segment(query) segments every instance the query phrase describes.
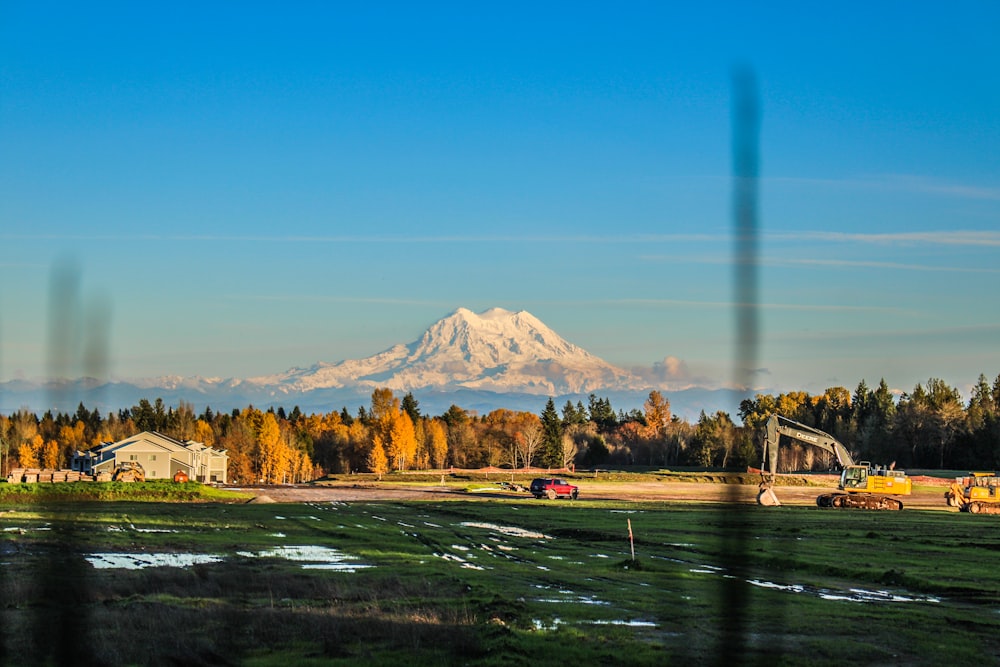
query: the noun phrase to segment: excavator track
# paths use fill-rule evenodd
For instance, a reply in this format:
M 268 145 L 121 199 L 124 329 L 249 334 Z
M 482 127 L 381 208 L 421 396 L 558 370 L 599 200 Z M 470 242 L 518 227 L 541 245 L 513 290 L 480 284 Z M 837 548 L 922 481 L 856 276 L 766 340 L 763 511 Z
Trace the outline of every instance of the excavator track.
M 1000 503 L 992 502 L 985 502 L 971 501 L 960 508 L 964 511 L 975 514 L 1000 514 Z
M 903 509 L 903 504 L 900 500 L 891 497 L 873 494 L 862 494 L 835 493 L 831 494 L 823 494 L 817 497 L 816 502 L 819 507 L 845 509 L 886 510 L 897 511 Z

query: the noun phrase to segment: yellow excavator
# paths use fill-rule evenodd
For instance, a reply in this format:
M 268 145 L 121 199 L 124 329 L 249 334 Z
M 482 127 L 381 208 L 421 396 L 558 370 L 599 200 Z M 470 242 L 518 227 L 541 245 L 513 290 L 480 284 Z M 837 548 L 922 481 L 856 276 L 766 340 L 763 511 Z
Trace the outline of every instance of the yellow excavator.
M 1000 514 L 1000 475 L 996 472 L 971 472 L 969 476 L 956 478 L 945 494 L 946 500 L 948 505 L 969 513 Z
M 768 418 L 763 451 L 762 480 L 757 498 L 758 504 L 765 506 L 781 505 L 773 489 L 777 465 L 779 442 L 782 435 L 804 444 L 811 445 L 833 454 L 842 471 L 837 493 L 826 493 L 817 497 L 816 502 L 819 507 L 868 509 L 877 510 L 902 510 L 903 504 L 901 500 L 892 496 L 910 495 L 912 491 L 912 482 L 903 471 L 866 462 L 855 463 L 845 446 L 827 433 L 776 414 Z

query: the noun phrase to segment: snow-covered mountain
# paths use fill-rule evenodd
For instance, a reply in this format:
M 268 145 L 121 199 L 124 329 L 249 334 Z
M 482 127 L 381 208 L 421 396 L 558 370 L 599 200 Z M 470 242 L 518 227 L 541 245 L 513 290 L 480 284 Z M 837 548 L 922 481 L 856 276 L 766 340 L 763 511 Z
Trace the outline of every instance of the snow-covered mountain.
M 293 369 L 281 374 L 251 378 L 244 381 L 247 385 L 270 388 L 277 393 L 297 393 L 350 386 L 368 388 L 383 387 L 398 391 L 434 390 L 439 391 L 474 390 L 494 392 L 556 395 L 604 390 L 638 389 L 642 382 L 629 372 L 614 366 L 562 338 L 530 313 L 523 311 L 515 312 L 494 308 L 478 314 L 464 308 L 459 309 L 432 325 L 419 339 L 407 345 L 399 344 L 366 359 L 317 364 L 307 369 Z
M 722 409 L 734 415 L 742 394 L 733 390 L 709 389 L 688 383 L 669 358 L 651 369 L 627 371 L 612 365 L 565 340 L 531 314 L 495 308 L 478 314 L 462 308 L 432 325 L 419 339 L 407 345 L 400 344 L 365 359 L 316 364 L 309 368 L 247 379 L 168 376 L 127 381 L 102 382 L 86 378 L 51 382 L 13 381 L 0 384 L 0 412 L 9 414 L 23 407 L 72 413 L 80 403 L 105 413 L 136 405 L 140 399 L 162 398 L 168 406 L 185 400 L 200 411 L 209 406 L 218 411 L 256 407 L 298 406 L 305 412 L 323 412 L 343 406 L 353 411 L 368 404 L 374 388 L 391 388 L 395 393 L 414 392 L 426 414 L 443 414 L 452 404 L 484 414 L 496 408 L 541 411 L 546 398 L 587 402 L 588 393 L 613 399 L 616 409 L 640 409 L 651 388 L 668 390 L 673 412 L 693 421 L 703 409 L 709 413 Z

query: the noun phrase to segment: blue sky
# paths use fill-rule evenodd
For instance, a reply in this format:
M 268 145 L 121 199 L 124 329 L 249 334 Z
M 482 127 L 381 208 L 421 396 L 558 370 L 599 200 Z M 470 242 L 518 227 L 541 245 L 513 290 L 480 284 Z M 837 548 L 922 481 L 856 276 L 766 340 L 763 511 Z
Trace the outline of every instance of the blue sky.
M 365 357 L 419 336 L 428 325 L 458 308 L 529 310 L 567 339 L 622 367 L 649 366 L 671 356 L 683 361 L 691 378 L 716 386 L 732 379 L 733 351 L 730 117 L 732 68 L 746 64 L 756 73 L 760 99 L 760 387 L 813 390 L 885 380 L 903 391 L 934 376 L 964 390 L 979 376 L 1000 374 L 1000 4 L 995 2 L 771 3 L 546 3 L 290 3 L 52 3 L 10 1 L 0 8 L 0 379 L 99 372 L 119 379 L 163 375 L 256 376 L 323 361 Z M 49 303 L 55 276 L 69 274 L 75 287 L 56 313 Z M 84 362 L 95 338 L 106 362 Z M 67 352 L 53 361 L 54 343 Z

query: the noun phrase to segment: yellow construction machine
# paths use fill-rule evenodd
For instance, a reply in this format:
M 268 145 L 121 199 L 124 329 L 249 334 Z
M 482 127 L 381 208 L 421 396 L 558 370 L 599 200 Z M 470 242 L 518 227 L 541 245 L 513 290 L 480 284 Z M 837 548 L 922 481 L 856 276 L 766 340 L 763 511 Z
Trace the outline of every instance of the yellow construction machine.
M 772 415 L 767 422 L 763 453 L 762 480 L 757 498 L 758 504 L 766 506 L 780 505 L 773 488 L 776 471 L 780 437 L 785 436 L 803 444 L 811 445 L 833 454 L 841 468 L 841 475 L 838 487 L 841 493 L 826 493 L 817 497 L 816 502 L 819 507 L 900 510 L 903 506 L 902 500 L 891 496 L 910 495 L 912 491 L 912 482 L 903 471 L 862 461 L 856 464 L 844 445 L 827 433 L 779 415 Z
M 946 501 L 948 505 L 970 513 L 1000 514 L 1000 475 L 996 472 L 971 472 L 967 477 L 957 477 L 945 493 Z
M 124 461 L 116 466 L 113 471 L 111 477 L 111 481 L 132 482 L 145 482 L 145 477 L 144 468 L 138 462 L 130 461 Z

